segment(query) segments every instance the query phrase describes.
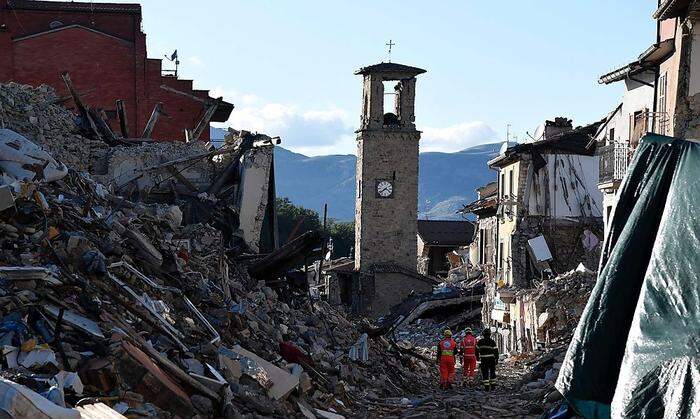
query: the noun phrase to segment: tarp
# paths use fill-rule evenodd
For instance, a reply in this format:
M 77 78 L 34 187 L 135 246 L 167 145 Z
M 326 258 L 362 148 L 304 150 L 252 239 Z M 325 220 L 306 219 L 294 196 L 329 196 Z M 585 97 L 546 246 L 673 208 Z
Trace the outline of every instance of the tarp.
M 642 139 L 619 191 L 618 202 L 612 217 L 610 231 L 604 245 L 598 279 L 576 330 L 555 386 L 580 414 L 587 418 L 629 417 L 642 418 L 689 418 L 700 413 L 700 268 L 700 143 L 655 135 L 647 135 Z

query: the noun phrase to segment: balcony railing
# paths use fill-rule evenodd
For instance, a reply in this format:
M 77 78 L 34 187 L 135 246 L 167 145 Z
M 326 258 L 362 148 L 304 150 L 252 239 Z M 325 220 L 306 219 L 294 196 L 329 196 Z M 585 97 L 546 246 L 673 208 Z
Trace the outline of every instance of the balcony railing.
M 616 143 L 601 147 L 601 151 L 599 167 L 599 184 L 603 184 L 622 180 L 627 169 L 629 157 L 629 149 L 626 144 L 616 142 Z

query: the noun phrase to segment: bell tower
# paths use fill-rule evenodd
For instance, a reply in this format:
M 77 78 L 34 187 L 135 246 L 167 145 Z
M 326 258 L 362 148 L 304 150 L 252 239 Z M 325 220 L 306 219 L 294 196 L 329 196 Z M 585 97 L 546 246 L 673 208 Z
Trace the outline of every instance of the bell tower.
M 355 74 L 363 76 L 363 99 L 361 125 L 357 132 L 357 146 L 355 226 L 355 270 L 366 271 L 378 264 L 396 264 L 415 272 L 417 263 L 418 163 L 420 131 L 416 130 L 414 108 L 416 76 L 426 72 L 422 69 L 395 63 L 381 63 L 359 69 Z M 393 97 L 393 106 L 389 109 L 384 109 L 385 97 Z

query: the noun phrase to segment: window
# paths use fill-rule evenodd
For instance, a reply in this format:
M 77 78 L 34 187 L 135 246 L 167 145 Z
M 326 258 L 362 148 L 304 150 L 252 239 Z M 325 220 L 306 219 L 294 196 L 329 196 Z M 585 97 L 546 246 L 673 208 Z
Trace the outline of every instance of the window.
M 658 90 L 658 99 L 657 108 L 659 115 L 658 122 L 658 126 L 657 130 L 659 134 L 663 135 L 667 135 L 668 129 L 669 119 L 667 113 L 667 90 L 668 86 L 667 73 L 665 73 L 659 77 Z
M 513 169 L 510 169 L 509 172 L 509 197 L 512 199 L 514 195 L 513 188 L 514 190 L 513 183 Z
M 505 174 L 502 170 L 501 174 L 500 187 L 500 197 L 503 198 L 505 194 Z
M 647 123 L 648 111 L 649 110 L 645 109 L 634 112 L 631 116 L 631 124 L 630 137 L 629 142 L 632 149 L 636 148 L 640 140 L 644 135 L 647 131 Z
M 500 242 L 502 243 L 499 243 L 499 248 L 498 263 L 498 267 L 500 270 L 503 266 L 503 262 L 502 262 L 504 250 L 504 243 Z
M 611 144 L 615 142 L 615 130 L 614 128 L 610 128 L 609 133 L 608 140 L 609 138 L 608 144 Z
M 479 231 L 479 253 L 478 257 L 479 261 L 479 264 L 484 264 L 485 262 L 485 249 L 486 251 L 485 242 L 485 231 L 481 228 Z

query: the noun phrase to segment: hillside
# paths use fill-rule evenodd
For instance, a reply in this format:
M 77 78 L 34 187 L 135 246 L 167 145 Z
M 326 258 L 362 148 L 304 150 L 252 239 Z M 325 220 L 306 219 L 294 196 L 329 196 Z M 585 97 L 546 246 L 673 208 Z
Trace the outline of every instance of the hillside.
M 276 188 L 278 197 L 288 197 L 293 203 L 322 212 L 324 203 L 329 203 L 329 217 L 340 220 L 350 220 L 354 219 L 355 185 L 355 167 L 356 157 L 352 155 L 333 155 L 310 157 L 277 146 L 275 153 Z M 476 198 L 475 189 L 495 179 L 495 172 L 487 168 L 486 162 L 497 154 L 500 146 L 499 142 L 472 147 L 456 153 L 425 152 L 420 154 L 419 197 L 419 217 L 431 219 L 460 219 L 455 211 L 468 202 Z M 212 129 L 212 138 L 221 138 L 224 130 Z

